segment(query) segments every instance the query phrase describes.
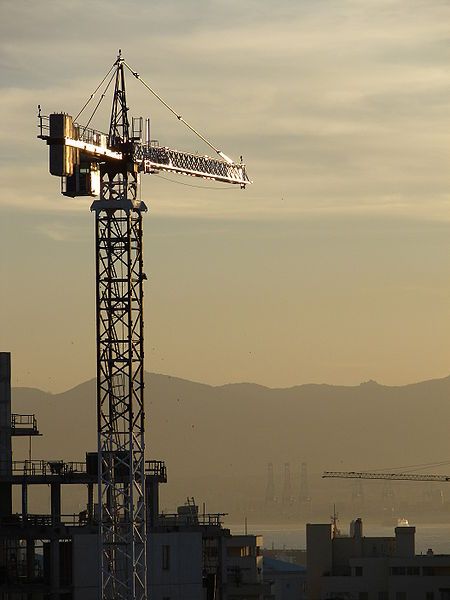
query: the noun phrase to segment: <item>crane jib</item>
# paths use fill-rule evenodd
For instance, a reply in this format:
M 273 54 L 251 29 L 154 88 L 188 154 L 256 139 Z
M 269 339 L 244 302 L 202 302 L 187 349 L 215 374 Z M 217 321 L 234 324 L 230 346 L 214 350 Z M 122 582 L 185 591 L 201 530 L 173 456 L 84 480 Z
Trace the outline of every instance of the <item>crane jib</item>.
M 411 473 L 396 473 L 374 472 L 339 471 L 325 471 L 321 477 L 326 478 L 362 479 L 381 480 L 415 481 L 442 482 L 450 482 L 450 476 L 446 475 Z
M 163 171 L 203 178 L 216 181 L 228 183 L 237 184 L 244 186 L 251 183 L 246 175 L 244 165 L 229 164 L 223 161 L 204 156 L 199 156 L 172 150 L 165 148 L 150 148 L 145 151 L 140 168 L 145 173 L 151 173 L 159 171 Z

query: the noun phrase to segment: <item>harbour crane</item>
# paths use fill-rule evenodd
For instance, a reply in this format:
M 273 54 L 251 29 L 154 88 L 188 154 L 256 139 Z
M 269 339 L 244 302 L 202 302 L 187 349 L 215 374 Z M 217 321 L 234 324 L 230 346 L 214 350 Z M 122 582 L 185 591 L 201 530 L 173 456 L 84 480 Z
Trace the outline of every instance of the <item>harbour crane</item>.
M 39 136 L 49 147 L 49 169 L 51 174 L 61 178 L 61 194 L 71 197 L 95 197 L 90 209 L 95 213 L 96 285 L 97 407 L 98 452 L 98 489 L 101 578 L 99 597 L 103 600 L 146 600 L 146 538 L 144 484 L 144 353 L 143 285 L 146 278 L 143 268 L 142 233 L 142 215 L 148 209 L 140 197 L 140 174 L 166 172 L 237 185 L 243 188 L 250 183 L 243 161 L 236 163 L 210 142 L 169 105 L 127 63 L 119 50 L 119 55 L 105 77 L 86 103 L 80 115 L 106 81 L 106 87 L 94 110 L 96 111 L 110 85 L 114 82 L 113 100 L 108 134 L 88 127 L 92 118 L 83 127 L 68 113 L 54 113 L 44 116 L 39 108 L 38 120 Z M 150 138 L 150 120 L 136 117 L 129 121 L 125 82 L 125 71 L 130 73 L 174 115 L 215 152 L 215 157 L 180 151 L 159 145 Z
M 340 471 L 326 471 L 322 474 L 322 478 L 334 478 L 357 479 L 388 480 L 415 481 L 436 482 L 450 482 L 450 476 L 444 475 L 428 474 L 406 473 L 392 473 L 370 472 Z

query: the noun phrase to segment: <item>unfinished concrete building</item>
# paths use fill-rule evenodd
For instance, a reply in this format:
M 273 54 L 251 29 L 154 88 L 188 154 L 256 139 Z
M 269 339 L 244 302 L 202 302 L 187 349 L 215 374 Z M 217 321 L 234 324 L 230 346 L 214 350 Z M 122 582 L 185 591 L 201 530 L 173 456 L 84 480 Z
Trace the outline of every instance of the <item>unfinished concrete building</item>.
M 13 460 L 13 441 L 16 436 L 40 436 L 35 416 L 13 414 L 11 408 L 11 361 L 9 352 L 0 355 L 0 573 L 0 600 L 97 600 L 99 593 L 100 571 L 100 552 L 97 495 L 98 473 L 98 457 L 96 452 L 86 453 L 85 462 L 68 462 L 61 460 Z M 223 514 L 201 514 L 192 499 L 173 514 L 162 514 L 159 506 L 160 484 L 167 481 L 166 467 L 163 461 L 145 461 L 145 503 L 146 509 L 148 589 L 151 600 L 245 600 L 272 600 L 269 584 L 263 582 L 262 561 L 262 537 L 253 535 L 234 536 L 222 525 Z M 77 514 L 65 515 L 62 503 L 62 489 L 66 486 L 82 486 L 85 490 L 85 509 Z M 43 485 L 50 487 L 50 502 L 45 514 L 30 514 L 28 500 L 30 488 Z M 13 507 L 13 488 L 19 489 L 20 507 Z M 120 468 L 116 469 L 116 477 L 121 478 Z

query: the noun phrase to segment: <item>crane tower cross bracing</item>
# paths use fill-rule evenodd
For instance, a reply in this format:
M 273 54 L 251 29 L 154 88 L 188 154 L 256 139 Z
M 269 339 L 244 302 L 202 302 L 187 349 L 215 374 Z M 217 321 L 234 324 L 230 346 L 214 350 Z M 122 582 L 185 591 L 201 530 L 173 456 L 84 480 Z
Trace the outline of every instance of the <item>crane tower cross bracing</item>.
M 76 124 L 70 115 L 56 112 L 44 117 L 39 109 L 39 137 L 49 144 L 50 173 L 61 178 L 63 195 L 72 197 L 85 196 L 100 197 L 92 202 L 91 209 L 95 215 L 96 243 L 97 422 L 98 440 L 98 499 L 100 518 L 101 571 L 100 600 L 143 600 L 147 598 L 144 462 L 144 352 L 143 283 L 146 278 L 143 268 L 142 230 L 142 215 L 147 209 L 139 194 L 140 173 L 172 172 L 245 187 L 249 182 L 244 164 L 234 162 L 209 142 L 183 119 L 128 66 L 120 53 L 108 75 L 113 72 L 108 85 L 114 80 L 114 93 L 108 134 Z M 150 140 L 149 132 L 142 141 L 142 119 L 137 119 L 137 128 L 129 124 L 125 84 L 125 67 L 174 114 L 218 154 L 217 158 L 162 147 Z

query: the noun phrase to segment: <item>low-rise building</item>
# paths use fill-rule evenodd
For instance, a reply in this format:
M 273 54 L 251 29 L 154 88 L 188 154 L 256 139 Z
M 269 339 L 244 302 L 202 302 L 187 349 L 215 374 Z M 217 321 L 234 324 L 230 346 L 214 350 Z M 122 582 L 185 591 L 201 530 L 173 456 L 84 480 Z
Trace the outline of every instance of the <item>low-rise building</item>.
M 302 565 L 273 558 L 265 555 L 267 551 L 264 551 L 264 580 L 271 585 L 272 592 L 276 600 L 304 600 L 305 596 L 306 580 L 306 568 Z
M 450 555 L 435 555 L 431 550 L 425 554 L 415 555 L 415 527 L 405 526 L 396 527 L 394 537 L 367 537 L 363 535 L 363 527 L 361 519 L 351 522 L 349 535 L 343 535 L 331 524 L 307 524 L 307 600 L 314 600 L 440 600 L 450 600 Z
M 149 528 L 147 541 L 148 555 L 148 581 L 149 597 L 154 600 L 276 600 L 271 591 L 271 585 L 263 580 L 262 536 L 253 535 L 232 535 L 229 529 L 223 527 L 220 514 L 200 514 L 196 505 L 190 502 L 186 505 L 179 507 L 176 514 L 163 514 L 157 513 L 148 517 Z

